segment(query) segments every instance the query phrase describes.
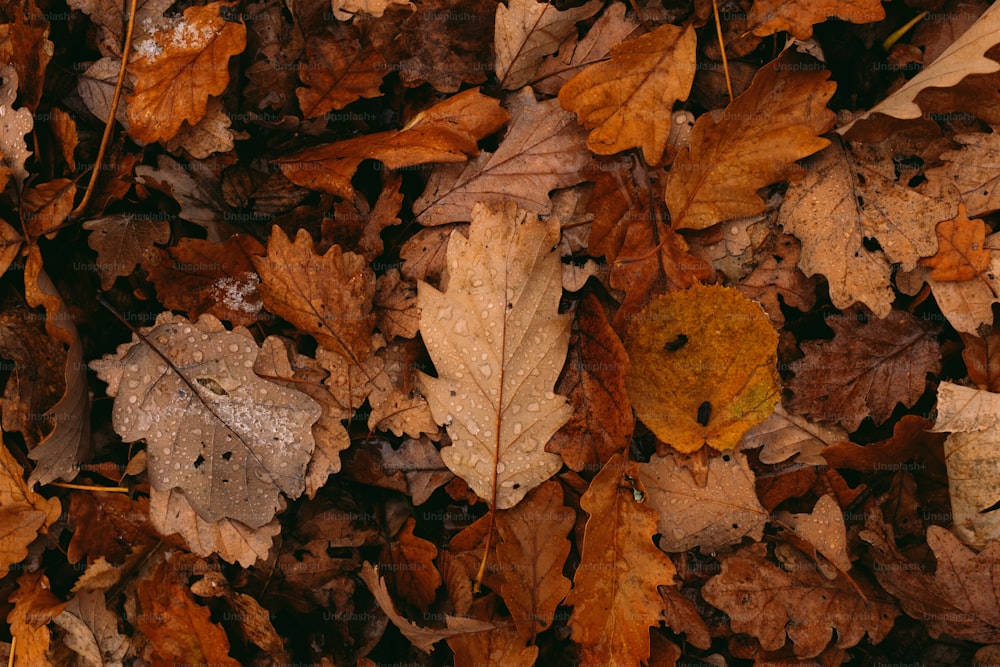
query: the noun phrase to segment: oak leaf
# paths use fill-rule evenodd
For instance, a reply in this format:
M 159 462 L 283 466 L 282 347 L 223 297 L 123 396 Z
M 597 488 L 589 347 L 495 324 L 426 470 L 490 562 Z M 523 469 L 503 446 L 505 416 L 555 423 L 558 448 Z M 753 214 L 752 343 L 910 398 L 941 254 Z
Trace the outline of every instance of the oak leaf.
M 218 188 L 218 179 L 205 164 L 192 160 L 186 167 L 166 154 L 158 156 L 157 162 L 158 166 L 139 165 L 135 167 L 135 179 L 137 183 L 162 191 L 180 205 L 179 217 L 204 227 L 208 230 L 207 240 L 211 242 L 222 242 L 228 235 L 220 235 L 219 224 L 226 216 L 229 210 Z
M 382 17 L 387 8 L 394 5 L 401 5 L 413 8 L 412 3 L 407 0 L 332 0 L 332 7 L 333 17 L 339 21 L 349 21 L 354 18 L 360 13 L 369 15 L 378 18 Z
M 580 501 L 581 506 L 589 515 L 581 551 L 581 561 L 574 578 L 574 587 L 565 601 L 574 608 L 569 622 L 574 641 L 581 645 L 581 661 L 590 664 L 624 666 L 634 666 L 650 657 L 649 626 L 656 625 L 662 618 L 664 603 L 656 589 L 659 585 L 670 586 L 674 583 L 675 569 L 668 556 L 653 545 L 652 536 L 660 531 L 657 525 L 657 512 L 649 506 L 637 501 L 634 490 L 642 492 L 641 484 L 627 481 L 639 478 L 638 465 L 615 455 L 594 479 Z
M 496 555 L 503 580 L 500 592 L 522 639 L 532 643 L 537 634 L 547 629 L 552 623 L 555 610 L 571 588 L 571 582 L 561 574 L 570 550 L 570 543 L 567 537 L 573 527 L 575 516 L 571 509 L 562 504 L 562 490 L 557 483 L 549 481 L 537 488 L 517 507 L 498 513 L 496 522 L 499 538 Z
M 609 155 L 635 147 L 641 147 L 647 164 L 656 165 L 662 161 L 673 122 L 671 111 L 676 102 L 686 100 L 694 80 L 697 40 L 694 28 L 690 25 L 683 28 L 666 23 L 645 35 L 621 43 L 611 48 L 610 60 L 593 65 L 582 71 L 559 90 L 559 101 L 563 107 L 576 113 L 581 124 L 590 131 L 587 141 L 588 148 L 601 155 Z
M 53 618 L 54 622 L 64 630 L 63 642 L 79 656 L 82 663 L 88 667 L 120 667 L 130 645 L 129 639 L 118 631 L 118 617 L 106 605 L 104 593 L 99 591 L 82 591 L 69 601 L 63 611 Z
M 794 0 L 790 1 L 766 0 L 755 0 L 749 15 L 750 24 L 758 26 L 752 30 L 756 36 L 766 36 L 785 30 L 798 40 L 809 40 L 813 34 L 813 25 L 834 18 L 858 24 L 878 22 L 885 18 L 885 12 L 882 6 L 882 0 Z
M 396 537 L 382 549 L 379 566 L 389 571 L 389 576 L 397 595 L 425 613 L 436 598 L 436 590 L 442 585 L 442 577 L 433 563 L 438 554 L 438 550 L 433 543 L 417 536 L 413 532 L 417 522 L 410 516 Z
M 769 251 L 753 270 L 737 287 L 743 295 L 760 303 L 777 329 L 785 325 L 785 318 L 781 308 L 781 303 L 808 313 L 815 304 L 818 279 L 814 277 L 806 277 L 798 267 L 801 255 L 801 243 L 794 237 L 787 234 L 780 234 Z
M 508 6 L 498 3 L 496 13 L 494 46 L 496 54 L 496 74 L 503 89 L 514 90 L 519 89 L 528 83 L 544 57 L 556 51 L 564 40 L 576 31 L 575 24 L 595 14 L 601 8 L 601 3 L 593 0 L 582 6 L 560 11 L 554 5 L 533 0 L 510 0 Z
M 204 159 L 215 153 L 226 153 L 234 149 L 234 139 L 249 139 L 249 133 L 232 130 L 232 119 L 228 114 L 221 99 L 212 96 L 207 102 L 205 114 L 197 123 L 191 124 L 185 121 L 178 132 L 163 145 L 171 153 L 184 154 L 197 159 Z
M 91 363 L 115 400 L 112 423 L 125 442 L 147 440 L 150 484 L 163 493 L 178 488 L 205 521 L 233 518 L 254 529 L 272 520 L 283 493 L 293 498 L 303 493 L 306 468 L 315 443 L 310 429 L 322 413 L 319 405 L 305 394 L 261 379 L 250 370 L 260 349 L 246 328 L 227 331 L 217 319 L 206 314 L 195 323 L 166 313 L 161 315 L 154 326 L 142 330 L 144 337 L 119 346 L 117 353 Z
M 92 232 L 88 237 L 88 245 L 98 253 L 98 265 L 101 275 L 101 288 L 106 291 L 112 287 L 116 278 L 130 275 L 134 269 L 154 243 L 161 244 L 168 243 L 170 236 L 170 225 L 166 218 L 144 217 L 129 213 L 124 213 L 93 218 L 83 223 L 83 228 Z
M 361 98 L 373 98 L 381 95 L 379 88 L 384 77 L 389 71 L 382 56 L 369 45 L 362 47 L 358 40 L 357 30 L 348 24 L 335 23 L 328 31 L 308 36 L 306 41 L 305 56 L 299 63 L 299 75 L 305 86 L 295 90 L 304 118 L 314 118 L 335 110 L 340 109 Z
M 418 305 L 421 311 L 421 334 L 438 374 L 436 378 L 420 374 L 420 383 L 436 422 L 446 425 L 453 444 L 440 450 L 445 464 L 496 510 L 514 507 L 528 491 L 550 478 L 563 465 L 560 456 L 544 451 L 549 438 L 566 422 L 571 411 L 565 399 L 552 391 L 567 354 L 570 318 L 557 314 L 561 292 L 560 263 L 556 248 L 560 230 L 555 220 L 543 222 L 509 202 L 493 208 L 479 203 L 473 209 L 468 239 L 453 233 L 448 249 L 448 278 L 442 281 L 443 293 L 421 281 L 418 286 Z
M 246 45 L 246 29 L 242 22 L 227 21 L 221 13 L 234 5 L 223 2 L 214 2 L 207 5 L 186 8 L 183 19 L 134 45 L 139 55 L 128 63 L 128 69 L 136 78 L 135 88 L 128 98 L 129 134 L 144 144 L 170 140 L 176 135 L 184 121 L 194 126 L 205 114 L 209 96 L 222 94 L 229 82 L 229 58 L 243 51 Z
M 704 114 L 696 122 L 690 137 L 690 147 L 679 152 L 668 175 L 666 187 L 666 200 L 674 229 L 704 229 L 722 221 L 763 212 L 766 205 L 757 193 L 762 187 L 800 175 L 803 169 L 794 163 L 824 148 L 831 142 L 819 136 L 834 125 L 834 113 L 825 107 L 837 85 L 827 81 L 830 72 L 803 68 L 791 51 L 787 52 L 759 70 L 749 89 L 729 104 L 718 119 L 711 114 Z
M 12 638 L 16 643 L 18 662 L 34 666 L 47 667 L 52 665 L 47 656 L 50 646 L 51 635 L 48 624 L 65 609 L 66 605 L 53 594 L 49 580 L 43 572 L 26 573 L 17 578 L 18 589 L 10 594 L 9 601 L 13 606 L 6 618 Z
M 852 567 L 847 547 L 847 534 L 843 511 L 832 494 L 825 494 L 816 503 L 811 513 L 776 512 L 774 517 L 776 521 L 789 528 L 800 538 L 806 541 L 835 566 L 840 573 L 846 574 Z M 826 573 L 821 567 L 821 572 Z
M 674 292 L 656 297 L 630 324 L 624 340 L 631 362 L 626 378 L 626 387 L 638 418 L 664 442 L 685 453 L 694 451 L 707 444 L 719 451 L 734 448 L 746 430 L 770 416 L 779 397 L 776 350 L 778 337 L 760 306 L 730 288 L 697 285 L 684 292 Z
M 426 502 L 434 491 L 454 477 L 453 473 L 445 466 L 438 450 L 427 437 L 423 437 L 419 439 L 407 438 L 398 450 L 394 450 L 387 440 L 379 440 L 375 443 L 378 444 L 383 470 L 402 472 L 406 479 L 408 494 L 416 507 Z
M 801 344 L 805 357 L 790 364 L 795 376 L 787 385 L 794 395 L 786 406 L 789 411 L 817 420 L 839 424 L 849 431 L 854 432 L 869 415 L 877 426 L 890 417 L 898 402 L 911 407 L 925 391 L 925 375 L 940 371 L 940 352 L 936 337 L 938 328 L 903 311 L 892 310 L 885 319 L 866 317 L 862 311 L 849 312 L 842 316 L 828 318 L 826 322 L 835 332 L 833 340 L 809 341 Z
M 722 571 L 703 586 L 702 591 L 706 601 L 727 613 L 733 631 L 748 633 L 758 638 L 762 647 L 771 651 L 779 649 L 786 644 L 786 634 L 793 641 L 795 655 L 800 658 L 816 657 L 828 646 L 836 630 L 836 646 L 843 649 L 855 646 L 868 635 L 874 644 L 881 642 L 892 628 L 897 611 L 893 604 L 879 600 L 870 585 L 862 588 L 863 594 L 842 576 L 830 581 L 808 563 L 794 564 L 789 572 L 766 561 L 767 545 L 756 543 L 722 559 Z
M 525 87 L 516 94 L 511 103 L 511 121 L 505 137 L 494 153 L 483 153 L 467 164 L 440 165 L 434 169 L 422 195 L 412 204 L 417 221 L 426 226 L 468 220 L 474 204 L 478 202 L 496 204 L 503 200 L 516 202 L 521 208 L 545 214 L 551 211 L 549 191 L 577 184 L 586 178 L 584 171 L 592 161 L 590 153 L 584 148 L 583 133 L 575 123 L 572 114 L 561 110 L 556 99 L 537 102 L 531 88 Z
M 1000 209 L 1000 136 L 996 133 L 973 133 L 956 135 L 953 140 L 960 145 L 956 150 L 946 151 L 941 154 L 942 165 L 926 171 L 926 178 L 940 190 L 947 184 L 952 184 L 957 187 L 968 215 L 976 216 L 986 214 Z
M 113 493 L 94 493 L 77 491 L 73 493 L 70 499 L 67 524 L 74 533 L 66 551 L 67 560 L 71 563 L 76 563 L 86 556 L 88 564 L 100 557 L 113 564 L 123 563 L 131 550 L 140 551 L 156 542 L 156 534 L 149 522 L 149 500 L 144 498 L 134 500 L 123 494 Z
M 311 238 L 306 230 L 299 229 L 294 241 L 290 241 L 281 228 L 274 226 L 270 237 L 266 256 L 252 258 L 261 278 L 260 291 L 266 308 L 314 337 L 320 345 L 357 364 L 367 358 L 371 350 L 371 339 L 375 318 L 371 311 L 375 288 L 375 275 L 363 257 L 352 252 L 345 252 L 338 246 L 334 246 L 321 256 L 315 252 Z
M 678 463 L 674 456 L 653 456 L 649 463 L 639 463 L 640 479 L 644 485 L 648 504 L 659 513 L 660 548 L 668 552 L 681 552 L 697 547 L 707 550 L 715 550 L 740 541 L 745 536 L 749 535 L 755 540 L 761 540 L 768 515 L 756 497 L 753 474 L 744 455 L 735 453 L 709 459 L 706 481 L 700 485 L 689 468 Z
M 574 408 L 570 419 L 553 437 L 545 449 L 561 456 L 570 469 L 578 472 L 602 465 L 630 439 L 634 426 L 634 417 L 625 386 L 624 375 L 629 363 L 628 356 L 622 343 L 614 332 L 600 303 L 594 295 L 588 293 L 580 300 L 575 317 L 577 328 L 571 337 L 569 356 L 556 386 L 557 393 L 567 396 Z
M 931 278 L 940 281 L 962 281 L 971 280 L 986 272 L 991 262 L 990 252 L 984 248 L 984 244 L 987 230 L 985 223 L 979 219 L 970 220 L 966 214 L 964 205 L 960 204 L 957 216 L 952 220 L 946 220 L 938 223 L 936 229 L 938 244 L 938 251 L 933 257 L 919 259 L 919 265 L 931 267 Z
M 799 265 L 806 275 L 822 274 L 828 279 L 831 299 L 836 308 L 844 309 L 860 300 L 880 318 L 889 313 L 894 295 L 890 282 L 893 264 L 900 264 L 903 270 L 914 269 L 919 258 L 934 255 L 937 250 L 936 223 L 955 217 L 957 205 L 946 198 L 929 198 L 894 180 L 893 167 L 887 160 L 867 164 L 838 143 L 808 161 L 809 171 L 803 179 L 790 185 L 777 222 L 803 243 Z
M 980 389 L 1000 393 L 1000 328 L 991 327 L 988 333 L 978 335 L 962 332 L 958 332 L 964 345 L 962 356 L 970 380 Z
M 849 439 L 849 434 L 841 427 L 812 422 L 786 411 L 780 402 L 774 412 L 768 419 L 753 427 L 745 433 L 741 442 L 741 449 L 762 448 L 758 455 L 758 459 L 762 464 L 773 465 L 794 458 L 794 463 L 822 466 L 827 464 L 821 453 L 826 446 Z
M 350 181 L 359 164 L 366 159 L 378 159 L 391 169 L 395 169 L 434 162 L 462 162 L 480 152 L 476 142 L 500 129 L 511 118 L 494 99 L 481 95 L 477 89 L 469 89 L 417 114 L 403 129 L 376 133 L 310 148 L 277 161 L 284 175 L 295 184 L 349 198 L 354 191 Z
M 60 501 L 56 498 L 47 499 L 32 491 L 22 478 L 22 467 L 4 445 L 0 450 L 0 527 L 0 570 L 6 575 L 11 566 L 24 560 L 28 553 L 28 546 L 57 519 L 61 512 Z
M 3 80 L 3 84 L 0 88 L 0 110 L 4 111 L 0 119 L 0 159 L 2 159 L 2 184 L 6 185 L 8 175 L 12 174 L 19 186 L 28 175 L 25 165 L 26 160 L 32 153 L 28 151 L 24 136 L 34 129 L 34 117 L 30 109 L 24 107 L 14 110 L 13 104 L 17 96 L 19 78 L 12 64 L 0 68 L 0 76 Z

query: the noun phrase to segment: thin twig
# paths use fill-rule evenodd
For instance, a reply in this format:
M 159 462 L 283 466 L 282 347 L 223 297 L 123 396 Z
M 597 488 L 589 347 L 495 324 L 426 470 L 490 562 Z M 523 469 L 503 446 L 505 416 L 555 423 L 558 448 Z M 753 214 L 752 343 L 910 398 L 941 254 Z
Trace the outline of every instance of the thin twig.
M 61 482 L 50 482 L 49 485 L 65 488 L 101 492 L 129 493 L 129 489 L 124 487 L 107 487 L 92 485 L 85 485 Z
M 721 25 L 720 17 L 717 4 L 717 0 L 712 0 L 714 17 L 716 29 L 722 60 L 726 84 L 729 97 L 730 103 L 734 100 L 734 96 L 730 76 Z

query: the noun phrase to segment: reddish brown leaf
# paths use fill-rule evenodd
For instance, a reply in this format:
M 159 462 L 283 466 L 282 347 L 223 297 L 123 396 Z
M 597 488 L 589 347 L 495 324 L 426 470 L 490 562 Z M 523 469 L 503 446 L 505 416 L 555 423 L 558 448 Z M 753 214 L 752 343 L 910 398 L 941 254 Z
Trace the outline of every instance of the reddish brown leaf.
M 442 584 L 442 579 L 433 562 L 438 552 L 437 548 L 430 542 L 414 535 L 415 520 L 411 517 L 407 521 L 395 539 L 382 551 L 379 569 L 386 573 L 395 593 L 403 599 L 425 612 L 434 601 L 437 588 Z
M 360 98 L 371 98 L 380 96 L 379 86 L 388 69 L 382 56 L 369 45 L 362 47 L 358 40 L 357 30 L 349 24 L 335 22 L 328 31 L 312 35 L 306 40 L 305 57 L 299 64 L 299 76 L 306 87 L 300 87 L 296 91 L 300 106 L 306 118 L 313 118 L 344 107 Z
M 1000 329 L 991 326 L 986 336 L 979 336 L 959 331 L 964 346 L 962 357 L 971 381 L 981 389 L 1000 393 Z
M 149 502 L 147 498 L 132 499 L 121 493 L 98 493 L 77 491 L 72 494 L 70 501 L 68 523 L 70 529 L 75 531 L 67 549 L 67 560 L 71 563 L 76 563 L 86 556 L 88 564 L 100 557 L 113 564 L 122 564 L 130 551 L 138 551 L 157 542 L 158 536 L 149 521 Z

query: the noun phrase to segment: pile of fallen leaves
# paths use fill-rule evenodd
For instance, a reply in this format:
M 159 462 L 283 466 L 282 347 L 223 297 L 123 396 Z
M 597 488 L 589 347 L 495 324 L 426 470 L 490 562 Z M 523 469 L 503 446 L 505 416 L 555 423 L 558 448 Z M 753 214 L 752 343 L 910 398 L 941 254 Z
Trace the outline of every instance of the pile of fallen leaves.
M 1000 7 L 973 0 L 730 1 L 338 0 L 227 2 L 9 0 L 0 6 L 0 377 L 4 446 L 0 448 L 0 605 L 8 624 L 0 654 L 17 665 L 760 665 L 999 664 L 1000 654 L 1000 338 L 993 311 L 1000 298 L 1000 40 Z

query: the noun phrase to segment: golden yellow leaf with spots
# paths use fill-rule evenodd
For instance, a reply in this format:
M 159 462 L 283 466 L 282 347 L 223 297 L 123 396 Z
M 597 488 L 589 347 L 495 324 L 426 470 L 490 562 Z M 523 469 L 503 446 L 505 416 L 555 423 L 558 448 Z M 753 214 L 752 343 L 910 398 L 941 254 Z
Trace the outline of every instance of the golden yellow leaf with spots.
M 778 336 L 761 307 L 731 288 L 697 285 L 687 290 L 658 296 L 634 318 L 626 332 L 625 345 L 632 365 L 626 377 L 626 388 L 638 418 L 661 440 L 686 453 L 695 451 L 705 444 L 719 450 L 733 449 L 748 429 L 766 419 L 772 412 L 779 398 L 780 384 L 776 368 Z

